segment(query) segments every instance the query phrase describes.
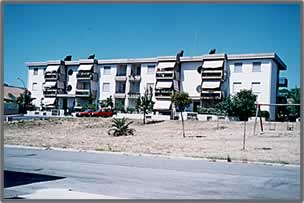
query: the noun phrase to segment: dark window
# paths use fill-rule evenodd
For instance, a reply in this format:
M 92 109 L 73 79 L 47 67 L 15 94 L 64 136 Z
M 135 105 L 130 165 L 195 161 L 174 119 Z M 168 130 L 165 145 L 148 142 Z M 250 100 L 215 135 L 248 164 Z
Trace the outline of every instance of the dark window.
M 68 75 L 72 75 L 73 74 L 73 70 L 71 68 L 68 72 Z
M 68 85 L 67 90 L 67 91 L 71 91 L 72 90 L 72 86 L 70 85 Z
M 236 63 L 234 64 L 235 68 L 234 66 L 234 72 L 237 73 L 241 73 L 242 71 L 242 63 Z
M 253 67 L 252 72 L 261 72 L 261 62 L 253 62 Z
M 38 75 L 38 68 L 34 68 L 34 75 Z

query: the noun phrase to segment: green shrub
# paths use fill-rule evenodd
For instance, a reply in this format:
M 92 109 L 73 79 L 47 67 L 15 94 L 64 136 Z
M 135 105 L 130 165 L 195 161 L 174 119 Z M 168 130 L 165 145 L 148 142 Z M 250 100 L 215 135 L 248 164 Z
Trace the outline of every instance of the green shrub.
M 127 113 L 133 113 L 137 110 L 134 108 L 133 108 L 128 107 L 127 109 Z
M 96 111 L 96 105 L 94 104 L 85 104 L 84 106 L 83 104 L 82 111 L 88 110 L 86 109 L 92 109 L 90 110 Z
M 119 100 L 118 100 L 114 102 L 116 103 L 115 104 L 114 111 L 117 112 L 125 113 L 125 110 L 123 101 Z
M 215 115 L 222 116 L 227 115 L 227 112 L 224 110 L 219 109 L 210 107 L 211 108 L 199 107 L 198 106 L 197 111 L 200 114 L 206 114 Z

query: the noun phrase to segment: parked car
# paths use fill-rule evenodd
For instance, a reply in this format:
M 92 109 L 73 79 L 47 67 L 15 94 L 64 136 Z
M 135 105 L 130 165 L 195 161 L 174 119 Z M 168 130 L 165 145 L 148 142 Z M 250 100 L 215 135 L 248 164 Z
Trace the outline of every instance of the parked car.
M 92 112 L 91 115 L 95 117 L 112 117 L 114 113 L 113 112 L 111 109 L 101 109 L 95 112 Z
M 95 112 L 91 109 L 89 109 L 85 110 L 86 111 L 76 113 L 76 116 L 79 117 L 88 117 L 92 115 L 92 112 Z

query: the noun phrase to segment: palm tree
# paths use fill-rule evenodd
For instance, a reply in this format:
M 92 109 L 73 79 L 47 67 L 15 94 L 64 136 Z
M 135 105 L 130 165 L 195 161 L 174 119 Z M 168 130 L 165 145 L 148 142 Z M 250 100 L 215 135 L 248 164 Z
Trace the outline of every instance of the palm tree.
M 131 128 L 129 128 L 129 125 L 133 123 L 133 121 L 127 122 L 127 119 L 125 118 L 113 118 L 112 123 L 112 128 L 108 130 L 108 134 L 110 135 L 112 134 L 114 136 L 121 136 L 134 135 L 135 130 Z
M 27 90 L 25 90 L 24 93 L 20 94 L 16 99 L 16 103 L 20 106 L 22 107 L 22 111 L 23 113 L 27 111 L 26 110 L 30 107 L 32 102 L 35 98 L 31 98 L 31 92 Z
M 171 100 L 175 105 L 176 106 L 178 111 L 181 112 L 182 125 L 183 129 L 183 137 L 185 137 L 184 126 L 183 111 L 184 113 L 185 108 L 189 106 L 190 105 L 192 101 L 188 94 L 189 93 L 181 92 L 177 92 L 172 95 Z

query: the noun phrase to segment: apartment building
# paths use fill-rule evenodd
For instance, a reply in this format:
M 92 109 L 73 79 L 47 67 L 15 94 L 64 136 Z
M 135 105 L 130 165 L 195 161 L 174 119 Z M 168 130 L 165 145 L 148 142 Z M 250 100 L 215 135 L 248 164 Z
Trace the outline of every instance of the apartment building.
M 125 109 L 130 108 L 135 108 L 138 97 L 151 87 L 153 88 L 154 112 L 158 114 L 171 115 L 174 109 L 170 100 L 172 94 L 177 91 L 188 92 L 193 101 L 187 111 L 196 111 L 198 106 L 208 107 L 213 105 L 230 95 L 234 95 L 242 89 L 251 89 L 257 96 L 257 102 L 267 104 L 273 104 L 277 103 L 279 87 L 287 87 L 287 79 L 280 77 L 280 71 L 286 70 L 286 64 L 274 53 L 242 54 L 211 54 L 189 57 L 180 52 L 175 56 L 164 56 L 152 58 L 142 58 L 98 60 L 91 56 L 87 59 L 81 60 L 71 60 L 71 56 L 62 60 L 39 62 L 27 62 L 28 72 L 28 88 L 32 93 L 32 97 L 36 98 L 33 102 L 38 108 L 53 109 L 63 109 L 73 111 L 78 111 L 86 104 L 98 104 L 112 95 L 115 105 L 123 105 Z M 262 110 L 269 111 L 271 120 L 276 118 L 276 106 L 263 106 Z

